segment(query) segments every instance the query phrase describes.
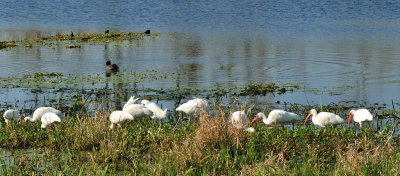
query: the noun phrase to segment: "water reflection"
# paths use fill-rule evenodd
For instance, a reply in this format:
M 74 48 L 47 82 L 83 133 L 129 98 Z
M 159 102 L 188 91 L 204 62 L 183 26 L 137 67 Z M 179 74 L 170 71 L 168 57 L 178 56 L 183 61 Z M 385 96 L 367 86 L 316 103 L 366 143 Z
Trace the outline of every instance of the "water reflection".
M 131 46 L 120 46 L 109 43 L 102 45 L 89 45 L 83 44 L 81 48 L 71 49 L 61 45 L 38 47 L 19 47 L 1 51 L 0 59 L 2 62 L 0 72 L 1 77 L 20 76 L 27 73 L 44 72 L 60 72 L 65 75 L 72 74 L 86 75 L 91 74 L 103 74 L 105 60 L 111 60 L 119 65 L 121 71 L 137 71 L 156 70 L 160 73 L 175 73 L 180 75 L 179 83 L 175 80 L 160 80 L 151 84 L 143 83 L 144 86 L 157 89 L 177 86 L 210 86 L 218 84 L 226 85 L 231 84 L 242 85 L 254 82 L 270 82 L 299 84 L 302 88 L 319 90 L 315 92 L 304 92 L 272 97 L 270 102 L 282 101 L 305 104 L 326 104 L 332 102 L 355 101 L 359 105 L 375 103 L 388 103 L 399 98 L 396 93 L 399 85 L 400 73 L 396 66 L 400 64 L 398 47 L 400 42 L 390 40 L 378 39 L 371 40 L 367 39 L 317 39 L 307 38 L 299 39 L 283 38 L 278 40 L 265 35 L 241 35 L 228 33 L 219 35 L 206 35 L 190 33 L 165 33 L 159 38 L 148 38 L 143 41 L 131 41 L 137 45 Z M 1 90 L 0 97 L 7 102 L 4 98 L 14 96 Z M 23 99 L 35 99 L 34 95 L 28 95 L 21 97 Z M 128 87 L 133 85 L 109 85 L 111 87 Z M 28 32 L 40 36 L 37 32 Z M 131 96 L 120 94 L 124 97 Z

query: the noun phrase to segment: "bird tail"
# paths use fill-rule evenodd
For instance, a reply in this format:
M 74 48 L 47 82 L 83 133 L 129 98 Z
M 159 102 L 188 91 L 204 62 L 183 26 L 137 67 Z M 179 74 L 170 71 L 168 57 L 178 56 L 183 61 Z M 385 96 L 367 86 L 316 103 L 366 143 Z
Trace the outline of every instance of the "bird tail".
M 339 123 L 345 123 L 345 120 L 339 116 L 337 114 L 336 117 L 337 118 Z
M 168 111 L 167 107 L 163 112 L 163 118 L 165 118 L 167 114 L 167 109 Z

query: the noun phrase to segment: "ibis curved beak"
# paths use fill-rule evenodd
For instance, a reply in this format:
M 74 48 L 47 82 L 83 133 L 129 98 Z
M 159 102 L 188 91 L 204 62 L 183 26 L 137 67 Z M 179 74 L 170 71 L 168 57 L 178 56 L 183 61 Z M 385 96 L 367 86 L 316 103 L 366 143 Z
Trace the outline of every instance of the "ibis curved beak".
M 309 118 L 311 117 L 312 113 L 310 112 L 307 116 L 304 122 L 304 125 L 306 125 Z
M 250 124 L 251 125 L 261 117 L 257 115 L 255 118 L 254 117 Z
M 350 124 L 353 118 L 353 114 L 349 114 L 348 121 L 348 128 L 350 128 Z

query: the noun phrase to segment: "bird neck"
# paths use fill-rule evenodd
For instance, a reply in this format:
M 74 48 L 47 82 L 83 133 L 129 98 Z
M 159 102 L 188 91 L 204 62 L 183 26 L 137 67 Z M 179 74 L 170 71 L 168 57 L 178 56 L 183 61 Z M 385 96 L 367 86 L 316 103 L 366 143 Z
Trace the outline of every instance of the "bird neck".
M 263 112 L 260 116 L 262 117 L 262 121 L 266 124 L 268 125 L 272 123 L 271 120 L 272 119 L 267 118 L 265 114 Z
M 33 119 L 30 117 L 26 117 L 25 116 L 24 121 L 28 121 L 33 122 Z

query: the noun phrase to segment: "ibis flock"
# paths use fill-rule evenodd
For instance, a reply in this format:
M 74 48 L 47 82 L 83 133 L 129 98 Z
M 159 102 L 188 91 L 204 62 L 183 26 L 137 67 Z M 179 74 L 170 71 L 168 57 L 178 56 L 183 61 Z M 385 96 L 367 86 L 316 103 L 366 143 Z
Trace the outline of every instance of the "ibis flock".
M 167 115 L 167 109 L 162 109 L 155 103 L 148 100 L 141 100 L 132 96 L 125 104 L 122 110 L 113 111 L 109 117 L 110 123 L 111 121 L 110 129 L 114 129 L 116 127 L 121 127 L 121 123 L 125 121 L 141 118 L 154 119 L 164 119 Z M 256 130 L 251 127 L 258 119 L 262 119 L 263 123 L 271 128 L 276 125 L 292 124 L 303 121 L 302 117 L 294 113 L 281 110 L 273 110 L 269 112 L 268 117 L 262 112 L 259 112 L 250 122 L 245 111 L 237 111 L 232 113 L 228 121 L 230 123 L 235 127 L 249 132 L 253 132 Z M 49 125 L 55 122 L 61 122 L 65 115 L 60 111 L 52 107 L 41 107 L 36 109 L 32 115 L 24 118 L 23 122 L 31 121 L 29 122 L 41 121 L 41 128 L 45 128 Z M 324 128 L 329 125 L 335 125 L 345 123 L 345 120 L 336 114 L 328 112 L 320 112 L 318 113 L 316 109 L 311 109 L 306 117 L 303 124 L 306 125 L 308 120 L 311 118 L 312 123 L 316 126 Z M 207 100 L 200 98 L 194 98 L 176 108 L 176 111 L 180 111 L 189 116 L 193 116 L 197 115 L 202 111 L 209 111 L 209 106 Z M 372 114 L 366 109 L 350 110 L 347 122 L 348 128 L 353 120 L 361 125 L 364 123 L 368 123 L 373 120 Z M 21 119 L 21 114 L 19 110 L 14 109 L 10 109 L 4 112 L 3 117 L 7 126 L 9 126 L 11 121 Z

